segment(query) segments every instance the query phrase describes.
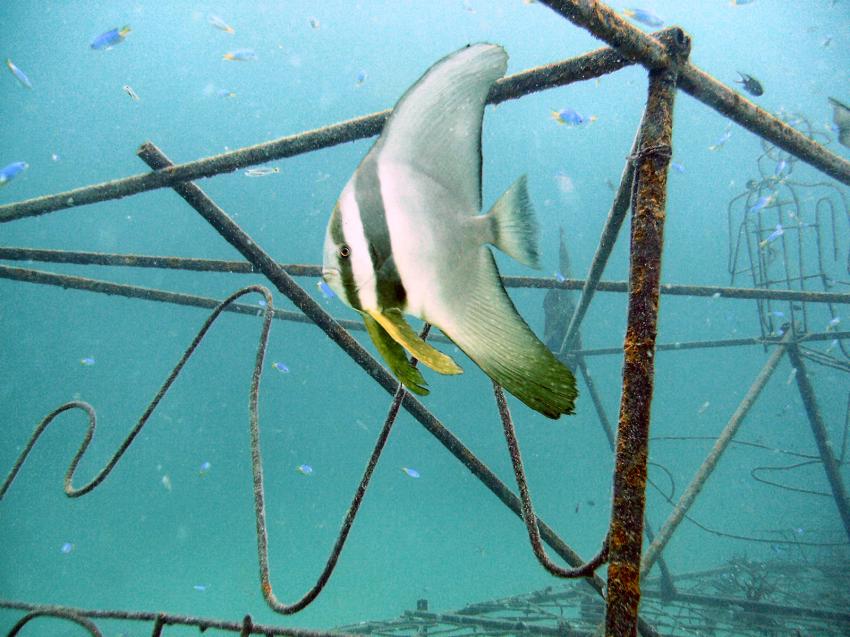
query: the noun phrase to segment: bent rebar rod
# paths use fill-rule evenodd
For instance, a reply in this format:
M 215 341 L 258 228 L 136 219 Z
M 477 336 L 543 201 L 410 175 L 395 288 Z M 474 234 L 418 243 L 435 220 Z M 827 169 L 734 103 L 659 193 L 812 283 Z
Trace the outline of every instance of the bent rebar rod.
M 640 598 L 640 561 L 645 511 L 650 413 L 654 382 L 654 349 L 657 331 L 666 195 L 667 169 L 671 158 L 672 122 L 678 63 L 667 68 L 650 71 L 647 102 L 641 127 L 639 149 L 635 157 L 635 171 L 632 207 L 628 317 L 624 346 L 623 381 L 616 446 L 611 521 L 609 530 L 608 591 L 606 610 L 606 634 L 613 637 L 629 637 L 637 634 L 637 617 Z M 686 59 L 691 43 L 683 33 L 682 39 L 669 49 L 672 55 Z
M 264 274 L 274 286 L 308 316 L 385 390 L 394 395 L 398 388 L 398 382 L 309 295 L 223 211 L 210 200 L 196 184 L 181 183 L 174 186 L 175 191 L 182 197 L 232 245 Z M 406 410 L 517 516 L 523 516 L 520 499 L 426 408 L 409 393 L 405 393 L 402 405 Z M 543 520 L 537 520 L 543 540 L 568 563 L 576 567 L 584 562 Z M 170 164 L 170 160 L 154 145 L 148 141 L 136 153 L 155 170 Z M 596 575 L 586 580 L 601 595 L 605 583 Z M 656 635 L 656 631 L 642 619 L 638 618 L 641 634 Z M 284 612 L 279 607 L 271 606 L 278 612 Z
M 793 330 L 788 329 L 781 342 L 781 346 L 775 349 L 767 361 L 718 437 L 714 445 L 695 474 L 693 479 L 647 549 L 644 555 L 641 566 L 641 577 L 645 577 L 661 554 L 669 540 L 685 516 L 737 432 L 744 419 L 756 401 L 784 355 L 787 345 L 794 337 Z

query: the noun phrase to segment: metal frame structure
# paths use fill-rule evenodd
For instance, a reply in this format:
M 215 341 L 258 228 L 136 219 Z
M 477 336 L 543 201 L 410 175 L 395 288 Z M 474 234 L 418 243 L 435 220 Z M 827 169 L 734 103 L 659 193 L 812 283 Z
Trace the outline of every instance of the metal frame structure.
M 539 0 L 543 5 L 606 42 L 611 47 L 504 78 L 497 83 L 488 99 L 491 104 L 610 73 L 636 63 L 648 70 L 648 98 L 643 118 L 586 280 L 559 281 L 505 277 L 505 285 L 582 290 L 564 335 L 559 355 L 575 363 L 584 377 L 601 422 L 615 450 L 614 490 L 610 529 L 598 555 L 586 563 L 533 511 L 510 415 L 499 387 L 495 391 L 520 491 L 518 497 L 348 333 L 354 323 L 335 321 L 291 276 L 317 276 L 317 266 L 283 266 L 274 260 L 195 184 L 196 180 L 378 134 L 387 118 L 387 111 L 175 166 L 150 142 L 137 151 L 151 172 L 0 207 L 0 223 L 166 187 L 172 188 L 247 260 L 239 263 L 129 255 L 111 255 L 2 248 L 0 258 L 221 271 L 259 272 L 297 307 L 299 313 L 274 310 L 269 292 L 255 285 L 236 292 L 224 301 L 0 265 L 0 277 L 214 309 L 203 328 L 115 455 L 94 479 L 82 487 L 73 487 L 73 474 L 95 430 L 94 411 L 84 403 L 66 403 L 43 420 L 0 489 L 2 498 L 41 433 L 60 412 L 81 408 L 89 414 L 90 428 L 66 475 L 65 490 L 71 498 L 88 492 L 104 480 L 139 432 L 213 322 L 225 310 L 257 315 L 257 307 L 234 302 L 249 291 L 265 294 L 267 301 L 251 390 L 251 444 L 259 561 L 263 596 L 273 610 L 287 615 L 301 610 L 320 594 L 336 563 L 398 411 L 404 408 L 526 524 L 535 554 L 547 570 L 560 577 L 579 577 L 605 599 L 605 635 L 619 636 L 660 634 L 637 610 L 641 599 L 641 579 L 657 561 L 661 567 L 661 596 L 676 596 L 676 582 L 662 562 L 663 550 L 782 357 L 787 354 L 797 372 L 796 379 L 843 526 L 850 539 L 850 503 L 799 348 L 804 341 L 850 337 L 848 332 L 805 334 L 789 323 L 782 336 L 692 343 L 656 344 L 656 324 L 661 294 L 806 301 L 814 303 L 850 303 L 850 293 L 661 285 L 660 280 L 668 164 L 670 160 L 673 102 L 679 88 L 764 139 L 846 185 L 850 185 L 850 163 L 747 100 L 688 62 L 690 38 L 677 27 L 648 35 L 631 26 L 603 3 L 592 0 Z M 298 601 L 283 604 L 274 594 L 268 566 L 262 466 L 257 411 L 259 379 L 272 318 L 314 323 L 394 398 L 385 423 L 326 566 L 311 589 Z M 644 525 L 647 461 L 655 351 L 748 345 L 758 343 L 775 349 L 705 461 L 657 535 Z M 0 606 L 29 611 L 8 634 L 15 635 L 29 620 L 42 615 L 62 616 L 99 635 L 92 618 L 121 618 L 152 622 L 155 636 L 170 624 L 183 624 L 249 634 L 319 635 L 307 630 L 255 625 L 248 616 L 240 623 L 156 613 L 105 612 L 0 601 Z M 596 291 L 628 292 L 628 320 L 624 347 L 605 350 L 575 350 L 581 322 Z M 584 362 L 591 355 L 624 353 L 623 383 L 616 439 Z M 600 280 L 628 209 L 632 208 L 629 281 L 609 283 Z M 573 568 L 561 568 L 546 557 L 543 542 Z M 516 627 L 481 624 L 482 629 L 501 634 L 521 631 Z M 593 572 L 605 561 L 609 565 L 607 582 Z M 644 532 L 650 539 L 649 549 L 641 551 Z M 539 634 L 574 634 L 565 630 Z

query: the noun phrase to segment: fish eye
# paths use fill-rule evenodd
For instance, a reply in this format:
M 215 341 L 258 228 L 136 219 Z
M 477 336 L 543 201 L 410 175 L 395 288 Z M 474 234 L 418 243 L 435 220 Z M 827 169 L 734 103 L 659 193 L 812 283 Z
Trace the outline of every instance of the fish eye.
M 350 247 L 346 244 L 342 244 L 338 249 L 338 254 L 341 258 L 346 259 L 350 256 L 351 252 Z

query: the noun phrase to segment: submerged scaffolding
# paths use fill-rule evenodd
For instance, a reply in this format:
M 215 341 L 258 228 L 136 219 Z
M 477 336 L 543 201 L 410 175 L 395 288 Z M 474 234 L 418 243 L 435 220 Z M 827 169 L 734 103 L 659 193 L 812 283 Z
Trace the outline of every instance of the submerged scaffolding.
M 333 571 L 399 409 L 404 408 L 526 524 L 535 554 L 548 571 L 560 577 L 581 578 L 589 587 L 567 586 L 569 592 L 546 591 L 526 597 L 524 609 L 539 608 L 551 619 L 550 603 L 560 604 L 562 618 L 548 628 L 515 619 L 515 604 L 489 603 L 509 615 L 471 621 L 472 611 L 435 615 L 422 608 L 407 617 L 404 630 L 431 631 L 434 626 L 474 626 L 477 633 L 590 634 L 603 609 L 607 635 L 685 634 L 664 619 L 678 603 L 678 622 L 699 615 L 704 634 L 728 635 L 736 612 L 741 619 L 762 612 L 776 620 L 779 613 L 760 597 L 738 599 L 729 588 L 690 590 L 663 565 L 663 550 L 783 355 L 789 356 L 839 515 L 850 539 L 850 503 L 838 468 L 844 452 L 837 459 L 805 370 L 804 358 L 823 363 L 823 354 L 805 349 L 806 341 L 835 340 L 846 358 L 843 342 L 850 334 L 831 329 L 808 334 L 807 304 L 850 304 L 850 294 L 833 292 L 822 267 L 815 275 L 787 268 L 785 278 L 774 279 L 752 244 L 764 241 L 764 227 L 751 227 L 745 218 L 740 236 L 749 238 L 753 288 L 661 285 L 660 280 L 667 169 L 671 154 L 672 104 L 678 88 L 768 141 L 767 156 L 779 149 L 847 185 L 850 181 L 850 164 L 784 120 L 767 113 L 688 62 L 689 37 L 676 27 L 649 36 L 631 26 L 604 4 L 591 0 L 540 0 L 543 4 L 612 46 L 498 81 L 487 101 L 496 103 L 552 87 L 597 77 L 636 63 L 648 69 L 648 103 L 587 279 L 558 281 L 505 277 L 505 285 L 582 290 L 553 339 L 560 357 L 581 371 L 604 430 L 615 449 L 614 496 L 610 527 L 598 554 L 587 563 L 534 512 L 510 415 L 498 386 L 495 391 L 520 493 L 516 495 L 421 403 L 412 396 L 348 333 L 355 325 L 334 320 L 292 277 L 318 275 L 318 266 L 281 266 L 192 181 L 378 134 L 389 111 L 175 166 L 150 142 L 137 152 L 153 171 L 62 193 L 0 206 L 0 223 L 170 186 L 247 260 L 236 264 L 203 260 L 2 248 L 0 258 L 219 271 L 260 272 L 299 309 L 299 313 L 274 310 L 270 293 L 257 285 L 238 291 L 224 301 L 0 265 L 0 277 L 214 309 L 203 328 L 112 459 L 88 485 L 73 487 L 73 474 L 94 433 L 95 419 L 91 406 L 78 402 L 63 404 L 41 422 L 0 489 L 2 498 L 41 433 L 56 416 L 72 408 L 88 412 L 90 427 L 66 474 L 65 493 L 74 498 L 101 484 L 133 441 L 213 322 L 225 310 L 257 315 L 257 307 L 234 303 L 244 293 L 261 292 L 267 301 L 251 387 L 251 449 L 261 589 L 269 606 L 280 614 L 296 613 L 317 597 Z M 282 603 L 273 592 L 269 567 L 257 406 L 267 336 L 273 318 L 314 323 L 393 397 L 389 413 L 326 566 L 308 592 L 292 603 Z M 656 350 L 753 345 L 775 349 L 690 485 L 657 535 L 644 522 L 651 402 Z M 760 314 L 760 337 L 688 343 L 655 344 L 659 297 L 666 294 L 756 299 Z M 153 622 L 155 636 L 169 623 L 213 627 L 243 634 L 316 635 L 311 631 L 255 625 L 248 615 L 240 623 L 163 614 L 62 608 L 0 600 L 0 607 L 29 610 L 9 634 L 41 615 L 61 616 L 99 635 L 90 618 L 121 618 Z M 579 328 L 596 291 L 628 292 L 628 322 L 624 347 L 605 350 L 581 350 Z M 624 353 L 623 386 L 616 438 L 586 366 L 587 356 Z M 630 205 L 632 210 L 629 282 L 599 281 Z M 728 572 L 735 583 L 757 580 L 759 568 L 744 560 Z M 723 621 L 701 610 L 718 593 L 729 593 Z M 846 613 L 824 608 L 800 616 L 847 623 Z M 778 330 L 773 324 L 772 301 L 787 301 L 789 318 Z M 642 579 L 656 561 L 662 569 L 658 591 Z M 394 634 L 394 627 L 376 624 L 371 629 L 348 627 L 343 632 Z M 546 555 L 541 542 L 548 544 L 571 568 L 558 567 Z M 773 184 L 765 180 L 747 191 L 756 195 Z M 824 291 L 808 290 L 806 281 L 819 278 Z M 607 582 L 593 571 L 607 561 Z M 571 626 L 576 612 L 587 622 L 581 627 Z M 798 218 L 797 237 L 802 238 L 806 226 Z M 850 369 L 846 360 L 834 360 L 834 367 Z M 652 544 L 642 552 L 644 532 Z M 736 257 L 731 268 L 733 278 L 739 272 Z

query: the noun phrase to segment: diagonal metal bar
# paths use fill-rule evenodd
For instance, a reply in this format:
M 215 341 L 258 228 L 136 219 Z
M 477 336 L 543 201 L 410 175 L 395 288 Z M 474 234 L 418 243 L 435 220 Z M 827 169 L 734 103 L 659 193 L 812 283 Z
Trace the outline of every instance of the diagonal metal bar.
M 794 343 L 788 347 L 789 358 L 795 370 L 795 375 L 798 387 L 815 440 L 820 454 L 839 514 L 843 523 L 846 534 L 850 537 L 850 501 L 839 470 L 839 466 L 832 449 L 827 430 L 817 404 L 815 392 L 809 380 L 804 361 L 798 346 Z
M 666 196 L 667 169 L 671 155 L 672 122 L 678 64 L 660 71 L 650 71 L 647 103 L 641 127 L 639 150 L 635 158 L 635 182 L 633 191 L 630 257 L 630 284 L 627 326 L 624 347 L 623 382 L 615 457 L 612 515 L 609 533 L 608 595 L 606 609 L 606 634 L 615 637 L 628 637 L 636 634 L 638 606 L 640 599 L 640 561 L 644 519 L 651 404 L 654 380 L 654 349 L 656 340 Z M 686 59 L 690 46 L 689 39 L 684 38 L 669 50 L 672 54 Z
M 690 63 L 685 63 L 679 70 L 679 86 L 687 93 L 748 130 L 756 134 L 841 182 L 850 186 L 850 162 L 827 150 L 821 145 L 754 104 Z M 622 53 L 625 57 L 635 60 L 649 70 L 664 68 L 671 63 L 671 59 L 658 39 L 634 27 L 603 3 L 596 0 L 541 0 L 539 1 L 580 27 L 584 28 Z
M 793 337 L 793 331 L 788 329 L 781 342 L 782 346 L 775 349 L 756 378 L 716 440 L 714 445 L 695 474 L 690 484 L 683 493 L 675 507 L 644 554 L 641 566 L 641 577 L 646 576 L 685 516 L 740 427 L 752 407 L 780 362 L 785 352 L 785 347 Z
M 299 287 L 289 275 L 193 183 L 180 183 L 173 188 L 230 243 L 265 275 L 277 288 L 308 316 L 385 390 L 394 394 L 399 386 L 396 380 L 311 297 Z M 401 405 L 511 510 L 521 519 L 522 508 L 520 499 L 452 433 L 415 398 L 406 392 Z M 537 519 L 542 539 L 570 565 L 577 566 L 585 562 L 542 520 Z M 136 153 L 155 170 L 171 162 L 153 143 L 146 143 Z M 605 585 L 599 577 L 595 575 L 586 580 L 601 595 Z M 639 618 L 641 633 L 647 635 L 657 634 L 651 626 Z

